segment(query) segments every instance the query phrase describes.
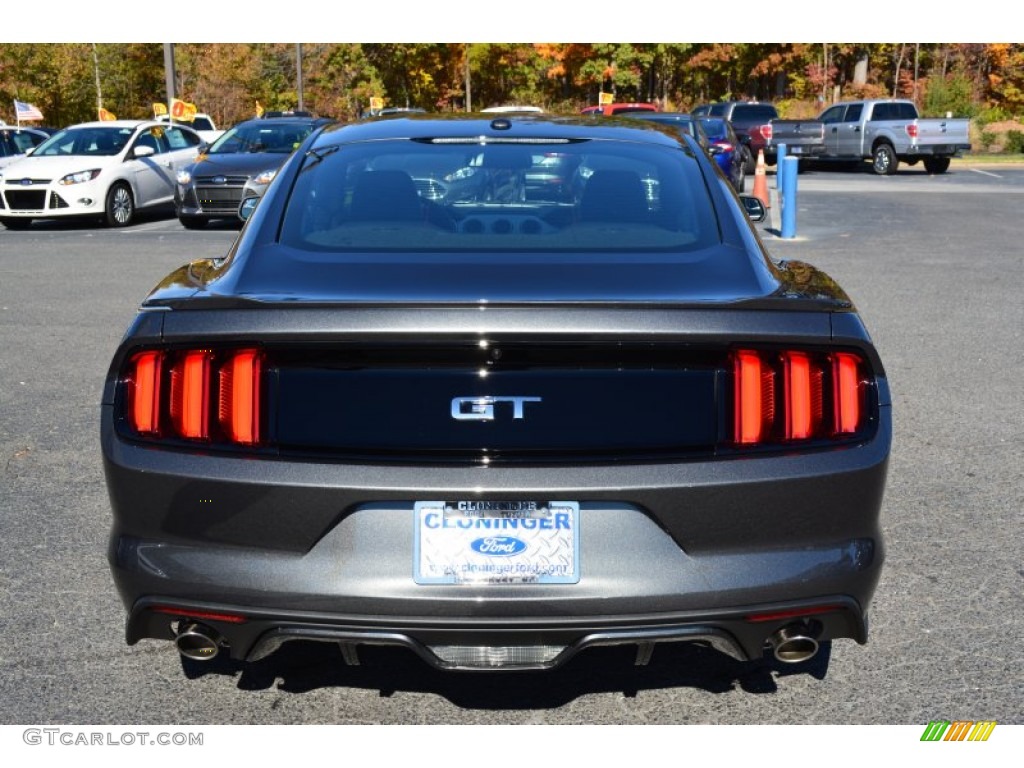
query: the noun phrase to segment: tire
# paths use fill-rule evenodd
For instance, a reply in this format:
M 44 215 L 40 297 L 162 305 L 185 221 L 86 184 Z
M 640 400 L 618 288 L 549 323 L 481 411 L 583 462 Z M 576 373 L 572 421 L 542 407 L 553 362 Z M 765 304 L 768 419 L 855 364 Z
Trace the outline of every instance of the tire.
M 892 175 L 896 173 L 899 161 L 892 146 L 886 143 L 882 143 L 875 147 L 872 157 L 872 170 L 878 175 Z
M 28 229 L 32 222 L 32 218 L 0 218 L 0 222 L 9 230 L 23 230 Z
M 752 174 L 756 172 L 756 159 L 751 151 L 749 147 L 743 146 L 744 158 L 744 170 L 747 175 Z
M 734 157 L 733 162 L 737 165 L 738 171 L 735 171 L 736 179 L 733 185 L 737 193 L 741 194 L 745 191 L 746 171 L 746 164 L 747 154 L 744 150 L 743 156 L 739 158 Z
M 121 181 L 113 185 L 108 192 L 105 203 L 104 214 L 105 223 L 112 227 L 123 227 L 128 225 L 132 222 L 135 212 L 134 201 L 130 187 Z
M 925 170 L 930 174 L 941 174 L 946 172 L 950 165 L 950 158 L 946 157 L 931 157 L 923 160 Z
M 209 220 L 205 218 L 190 216 L 179 216 L 180 223 L 187 229 L 196 230 L 205 228 L 209 222 Z

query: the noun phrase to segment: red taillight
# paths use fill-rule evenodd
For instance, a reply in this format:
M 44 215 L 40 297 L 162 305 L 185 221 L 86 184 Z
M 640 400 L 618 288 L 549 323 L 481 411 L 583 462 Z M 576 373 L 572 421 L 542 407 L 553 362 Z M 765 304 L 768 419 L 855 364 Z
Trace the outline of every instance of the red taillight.
M 861 418 L 861 387 L 859 371 L 859 359 L 854 355 L 847 353 L 837 353 L 832 357 L 833 379 L 833 396 L 835 416 L 835 433 L 840 434 L 850 434 L 856 431 L 859 426 Z
M 133 358 L 128 381 L 128 408 L 131 424 L 136 431 L 146 434 L 158 434 L 160 424 L 160 405 L 162 362 L 163 354 L 154 350 L 138 354 Z
M 176 432 L 183 437 L 193 439 L 209 439 L 210 371 L 211 354 L 206 350 L 185 352 L 171 370 L 171 417 Z
M 734 363 L 735 394 L 734 407 L 735 441 L 740 444 L 755 444 L 761 441 L 768 427 L 774 419 L 774 382 L 771 370 L 764 366 L 758 352 L 740 351 L 735 354 Z
M 773 128 L 771 124 L 765 124 L 760 127 L 760 132 L 763 138 L 767 141 L 771 141 L 773 136 Z
M 723 141 L 714 142 L 714 145 L 721 148 L 722 152 L 727 153 L 733 151 L 734 147 L 731 143 Z
M 822 417 L 822 370 L 812 364 L 810 355 L 802 352 L 787 352 L 782 355 L 783 370 L 785 418 L 784 435 L 787 440 L 798 440 L 810 438 L 817 432 Z
M 247 618 L 241 615 L 212 612 L 178 608 L 169 606 L 157 605 L 151 607 L 154 612 L 174 616 L 198 620 L 215 621 L 238 624 L 247 622 Z
M 906 132 L 910 138 L 918 138 L 918 124 L 908 124 L 906 127 Z
M 862 373 L 863 359 L 855 353 L 826 353 L 798 350 L 788 350 L 778 353 L 739 349 L 733 355 L 733 441 L 735 445 L 747 446 L 784 441 L 789 442 L 819 439 L 836 439 L 857 434 L 865 424 L 865 383 Z
M 252 348 L 224 350 L 195 349 L 185 350 L 146 350 L 131 357 L 123 376 L 125 389 L 124 414 L 133 431 L 140 436 L 151 438 L 192 440 L 253 446 L 263 442 L 263 408 L 265 364 L 262 351 Z
M 776 611 L 778 612 L 752 614 L 745 617 L 745 620 L 749 622 L 762 622 L 775 621 L 836 612 L 842 610 L 842 606 L 838 605 L 827 605 L 809 608 L 804 608 Z
M 258 350 L 243 350 L 232 355 L 220 370 L 219 405 L 219 419 L 222 427 L 232 442 L 251 445 L 258 443 L 260 438 L 261 364 L 261 358 Z

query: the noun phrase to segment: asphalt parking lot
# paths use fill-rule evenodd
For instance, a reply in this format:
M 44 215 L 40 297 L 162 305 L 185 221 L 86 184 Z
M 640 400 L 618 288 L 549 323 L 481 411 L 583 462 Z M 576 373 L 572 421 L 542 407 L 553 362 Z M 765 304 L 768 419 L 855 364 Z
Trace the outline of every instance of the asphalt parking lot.
M 217 661 L 207 667 L 183 666 L 170 643 L 123 644 L 123 611 L 106 567 L 106 538 L 110 519 L 98 445 L 98 402 L 107 364 L 141 297 L 167 272 L 189 259 L 224 253 L 237 233 L 230 225 L 186 232 L 170 215 L 149 215 L 130 228 L 115 231 L 88 224 L 42 223 L 25 232 L 0 231 L 0 622 L 0 723 L 373 723 L 648 724 L 731 723 L 924 724 L 940 718 L 1024 724 L 1024 563 L 1020 536 L 1024 501 L 1024 299 L 1024 255 L 1020 243 L 1024 168 L 957 165 L 947 175 L 932 177 L 913 167 L 890 177 L 813 170 L 799 176 L 798 238 L 784 241 L 765 228 L 765 244 L 774 257 L 809 261 L 835 277 L 857 303 L 887 367 L 894 398 L 895 436 L 883 522 L 888 557 L 872 610 L 869 645 L 840 641 L 804 668 L 734 662 L 705 649 L 659 648 L 649 666 L 635 668 L 629 649 L 596 650 L 549 674 L 441 674 L 396 651 L 367 652 L 362 667 L 345 667 L 335 648 L 293 645 L 252 666 Z

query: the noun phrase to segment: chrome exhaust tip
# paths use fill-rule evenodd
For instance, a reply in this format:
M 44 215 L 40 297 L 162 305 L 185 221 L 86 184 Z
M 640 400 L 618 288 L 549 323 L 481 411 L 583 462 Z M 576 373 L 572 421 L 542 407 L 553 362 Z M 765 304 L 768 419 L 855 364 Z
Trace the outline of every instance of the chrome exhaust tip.
M 209 661 L 216 657 L 220 649 L 223 639 L 216 631 L 205 625 L 194 622 L 188 622 L 181 625 L 175 637 L 175 643 L 181 655 L 192 660 L 203 661 Z
M 819 643 L 808 631 L 805 626 L 798 624 L 793 624 L 782 628 L 772 635 L 769 641 L 775 658 L 780 662 L 788 664 L 797 664 L 808 660 L 815 656 L 819 649 Z

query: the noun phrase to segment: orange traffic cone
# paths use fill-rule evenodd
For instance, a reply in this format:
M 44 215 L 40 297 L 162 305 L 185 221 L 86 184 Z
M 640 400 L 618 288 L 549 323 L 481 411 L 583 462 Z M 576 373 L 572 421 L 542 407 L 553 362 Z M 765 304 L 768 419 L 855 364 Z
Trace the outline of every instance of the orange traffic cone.
M 755 172 L 755 177 L 753 191 L 753 196 L 759 199 L 766 208 L 770 208 L 770 198 L 767 181 L 766 172 L 766 167 L 763 149 L 759 149 L 757 162 Z

